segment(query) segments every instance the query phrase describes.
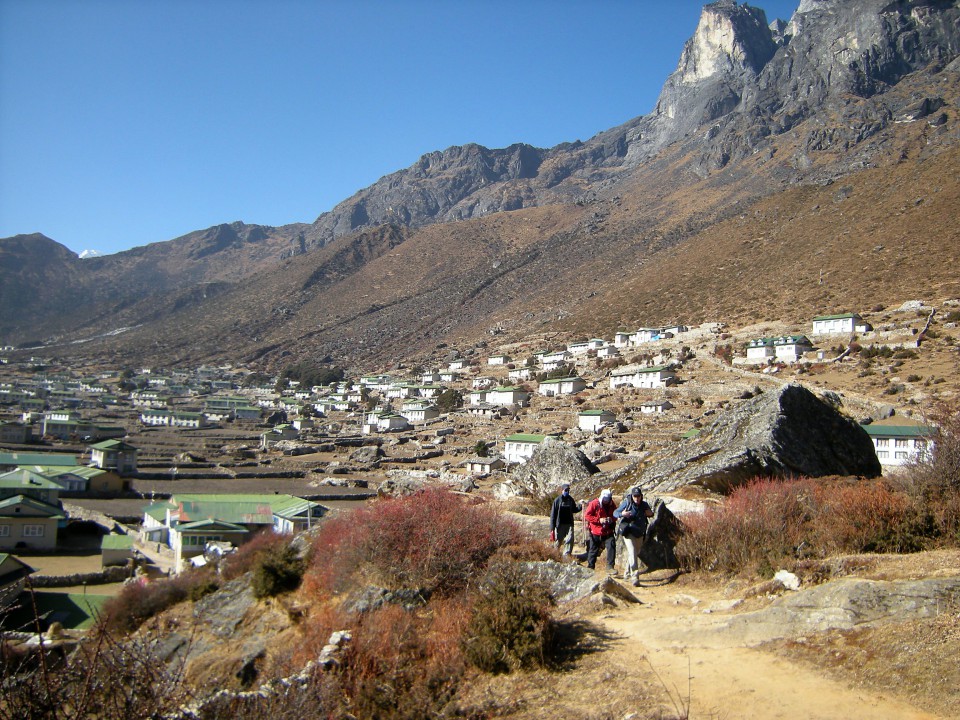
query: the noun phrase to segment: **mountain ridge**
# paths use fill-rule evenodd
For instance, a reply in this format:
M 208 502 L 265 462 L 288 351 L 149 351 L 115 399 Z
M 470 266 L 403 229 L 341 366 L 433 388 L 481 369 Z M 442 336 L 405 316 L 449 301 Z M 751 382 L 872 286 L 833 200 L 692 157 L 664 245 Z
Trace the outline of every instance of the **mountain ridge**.
M 269 360 L 273 351 L 256 347 L 262 335 L 276 336 L 272 346 L 322 351 L 344 345 L 318 337 L 338 322 L 377 315 L 394 335 L 409 336 L 407 351 L 417 351 L 416 327 L 423 337 L 441 336 L 435 326 L 424 327 L 428 297 L 450 314 L 488 290 L 506 293 L 494 306 L 526 303 L 536 327 L 543 321 L 538 306 L 557 307 L 564 289 L 580 282 L 545 259 L 552 253 L 577 257 L 585 274 L 602 279 L 602 267 L 641 267 L 765 197 L 803 184 L 826 184 L 898 159 L 889 155 L 904 137 L 906 158 L 924 141 L 930 158 L 955 146 L 960 9 L 955 2 L 864 2 L 854 9 L 836 0 L 802 3 L 789 23 L 767 26 L 763 11 L 723 0 L 707 6 L 652 112 L 588 139 L 544 149 L 518 143 L 498 151 L 471 144 L 426 154 L 415 163 L 358 192 L 315 221 L 272 228 L 231 222 L 152 246 L 83 261 L 84 276 L 58 253 L 55 257 L 78 290 L 59 311 L 34 304 L 0 316 L 0 335 L 20 338 L 39 324 L 51 335 L 75 339 L 107 327 L 142 325 L 144 318 L 177 326 L 194 306 L 203 310 L 205 332 L 218 338 L 211 346 L 226 347 L 244 291 L 266 282 L 284 302 L 266 303 L 267 291 L 255 291 L 264 312 L 244 311 L 245 356 Z M 4 280 L 27 261 L 9 250 L 8 239 L 0 241 Z M 395 256 L 397 261 L 363 294 L 352 286 Z M 566 285 L 544 291 L 532 270 Z M 511 275 L 528 277 L 521 287 L 502 289 Z M 332 295 L 355 298 L 355 309 L 342 308 Z M 460 252 L 461 263 L 444 261 L 443 252 Z M 605 246 L 580 253 L 577 246 L 599 241 Z M 608 294 L 610 281 L 596 279 L 599 294 Z M 472 247 L 460 242 L 479 233 L 484 238 Z M 951 257 L 957 235 L 947 233 Z M 419 286 L 400 287 L 398 276 Z M 433 248 L 409 258 L 417 246 Z M 906 129 L 919 121 L 923 134 Z M 366 343 L 378 348 L 378 332 Z M 114 338 L 118 352 L 126 337 Z

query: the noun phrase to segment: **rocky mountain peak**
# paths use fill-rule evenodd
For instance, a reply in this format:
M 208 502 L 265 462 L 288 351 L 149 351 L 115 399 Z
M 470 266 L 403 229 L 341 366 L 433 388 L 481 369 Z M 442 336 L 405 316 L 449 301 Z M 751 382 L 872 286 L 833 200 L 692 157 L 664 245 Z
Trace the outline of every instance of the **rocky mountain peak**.
M 777 49 L 763 9 L 738 4 L 733 0 L 720 0 L 704 7 L 698 26 L 692 38 L 686 43 L 677 68 L 678 82 L 685 84 L 697 83 L 721 74 L 746 72 L 756 75 L 772 57 Z

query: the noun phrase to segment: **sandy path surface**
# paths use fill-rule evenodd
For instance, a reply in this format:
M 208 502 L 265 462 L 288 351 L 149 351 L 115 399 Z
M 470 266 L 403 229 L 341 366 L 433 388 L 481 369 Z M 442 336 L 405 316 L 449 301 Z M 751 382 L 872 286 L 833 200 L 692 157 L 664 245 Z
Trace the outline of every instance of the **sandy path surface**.
M 698 629 L 706 630 L 718 620 L 718 615 L 736 611 L 704 612 L 711 604 L 723 600 L 715 595 L 692 593 L 668 585 L 660 587 L 637 588 L 636 594 L 644 603 L 613 611 L 596 619 L 623 640 L 608 652 L 621 657 L 613 661 L 630 665 L 649 664 L 668 696 L 666 705 L 689 709 L 689 717 L 728 720 L 743 718 L 850 720 L 855 718 L 924 720 L 943 717 L 922 711 L 893 695 L 881 694 L 823 677 L 816 669 L 795 664 L 760 648 L 747 647 L 743 638 L 727 635 L 718 640 L 714 634 L 707 643 L 698 642 Z M 679 641 L 676 630 L 678 624 L 686 629 Z M 658 624 L 670 627 L 658 633 Z

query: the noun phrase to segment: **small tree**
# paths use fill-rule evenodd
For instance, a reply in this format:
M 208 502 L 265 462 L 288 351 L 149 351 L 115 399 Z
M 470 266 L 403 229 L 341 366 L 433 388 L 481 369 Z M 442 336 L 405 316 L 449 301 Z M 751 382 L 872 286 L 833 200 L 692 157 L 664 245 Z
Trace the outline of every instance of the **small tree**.
M 478 457 L 484 458 L 488 456 L 488 446 L 485 440 L 479 440 L 474 447 L 474 454 Z

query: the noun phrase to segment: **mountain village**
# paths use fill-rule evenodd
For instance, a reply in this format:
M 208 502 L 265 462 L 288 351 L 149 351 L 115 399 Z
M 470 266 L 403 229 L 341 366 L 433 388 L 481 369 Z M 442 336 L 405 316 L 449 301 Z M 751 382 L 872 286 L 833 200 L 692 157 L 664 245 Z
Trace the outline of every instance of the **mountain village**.
M 643 327 L 611 337 L 566 342 L 553 335 L 500 344 L 496 328 L 487 342 L 461 350 L 441 348 L 419 364 L 306 387 L 298 381 L 231 367 L 109 369 L 87 368 L 81 373 L 40 357 L 9 353 L 0 367 L 0 449 L 0 552 L 54 552 L 72 543 L 64 533 L 75 520 L 63 501 L 117 520 L 102 542 L 102 565 L 128 565 L 134 556 L 174 572 L 203 559 L 205 550 L 236 547 L 262 526 L 286 533 L 306 529 L 324 514 L 330 502 L 353 504 L 399 483 L 439 484 L 508 501 L 516 494 L 506 481 L 550 436 L 579 449 L 605 473 L 642 466 L 665 448 L 682 443 L 725 407 L 782 383 L 801 382 L 818 392 L 833 391 L 844 398 L 844 411 L 863 423 L 882 466 L 890 471 L 924 454 L 930 433 L 923 420 L 924 400 L 956 392 L 941 376 L 911 372 L 911 363 L 945 355 L 953 373 L 957 361 L 950 330 L 956 327 L 960 303 L 948 300 L 940 308 L 909 300 L 897 309 L 867 313 L 843 313 L 812 318 L 806 332 L 775 323 L 734 330 L 719 322 L 698 326 Z M 877 380 L 873 391 L 854 392 L 855 380 Z M 15 566 L 8 575 L 11 586 L 21 587 L 25 575 Z M 869 358 L 887 359 L 884 368 Z

